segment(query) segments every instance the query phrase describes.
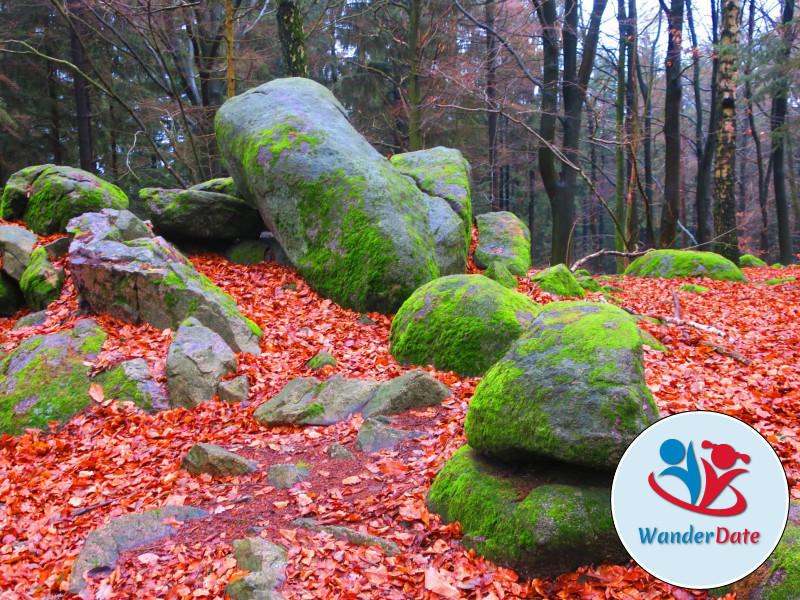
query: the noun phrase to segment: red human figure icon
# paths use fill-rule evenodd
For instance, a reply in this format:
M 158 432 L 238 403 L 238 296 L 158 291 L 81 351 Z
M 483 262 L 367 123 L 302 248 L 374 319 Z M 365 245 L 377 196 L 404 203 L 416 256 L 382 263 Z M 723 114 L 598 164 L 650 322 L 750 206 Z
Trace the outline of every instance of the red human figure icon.
M 704 509 L 709 506 L 731 482 L 736 476 L 749 471 L 740 468 L 725 472 L 718 476 L 715 470 L 705 459 L 701 459 L 705 472 L 705 491 L 699 506 Z M 715 467 L 723 470 L 731 468 L 739 458 L 747 464 L 751 461 L 748 455 L 736 452 L 734 448 L 727 444 L 715 444 L 707 440 L 702 442 L 702 449 L 712 448 L 711 459 Z M 727 514 L 738 514 L 746 508 L 746 501 L 742 495 L 737 489 L 730 486 L 731 490 L 736 494 L 737 502 L 731 509 L 736 511 Z

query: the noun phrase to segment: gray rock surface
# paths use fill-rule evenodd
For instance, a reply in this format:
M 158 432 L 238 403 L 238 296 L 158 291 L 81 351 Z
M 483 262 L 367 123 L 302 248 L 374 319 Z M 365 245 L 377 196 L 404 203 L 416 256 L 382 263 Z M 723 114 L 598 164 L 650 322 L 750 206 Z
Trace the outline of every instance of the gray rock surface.
M 216 393 L 222 377 L 236 369 L 236 356 L 220 336 L 200 323 L 197 319 L 191 317 L 182 322 L 170 345 L 166 360 L 166 372 L 170 403 L 172 407 L 192 408 L 203 402 L 211 401 Z
M 39 326 L 44 324 L 47 319 L 47 311 L 42 310 L 37 312 L 31 313 L 20 318 L 11 330 L 15 330 L 30 326 Z
M 315 370 L 322 369 L 325 365 L 336 366 L 336 359 L 332 355 L 327 352 L 321 351 L 305 363 L 305 366 Z
M 524 277 L 531 266 L 530 249 L 530 232 L 526 224 L 511 212 L 501 211 L 483 214 L 476 217 L 479 239 L 474 255 L 475 265 L 482 269 L 487 269 L 492 262 L 499 262 L 504 264 L 513 275 Z
M 220 401 L 232 403 L 242 402 L 246 401 L 249 395 L 249 383 L 248 376 L 244 374 L 233 378 L 220 382 L 217 391 Z
M 328 454 L 331 458 L 339 460 L 351 460 L 355 458 L 353 454 L 343 446 L 339 444 L 333 444 L 329 447 Z
M 140 513 L 133 513 L 114 518 L 108 523 L 90 533 L 72 567 L 69 585 L 69 594 L 79 594 L 85 586 L 83 575 L 87 570 L 105 566 L 113 568 L 122 552 L 150 543 L 169 536 L 177 529 L 165 521 L 174 517 L 178 522 L 207 516 L 207 512 L 195 507 L 181 506 L 168 506 L 160 509 L 151 510 Z
M 401 430 L 389 427 L 385 424 L 374 418 L 368 418 L 363 423 L 357 435 L 356 444 L 356 448 L 361 451 L 368 453 L 377 452 L 383 449 L 391 450 L 403 440 L 424 436 L 426 432 L 418 431 Z
M 280 600 L 283 596 L 274 591 L 286 578 L 286 568 L 288 564 L 288 554 L 284 547 L 273 543 L 259 537 L 250 537 L 232 541 L 238 568 L 250 572 L 226 586 L 225 592 L 233 600 Z
M 161 237 L 155 237 L 142 221 L 127 211 L 104 210 L 100 213 L 88 213 L 70 221 L 68 228 L 75 236 L 69 251 L 69 266 L 77 290 L 95 311 L 108 314 L 125 322 L 134 323 L 146 322 L 160 329 L 175 329 L 188 317 L 192 317 L 221 336 L 236 352 L 260 354 L 258 345 L 262 332 L 253 322 L 243 316 L 232 298 L 195 270 L 191 263 Z
M 28 265 L 20 278 L 20 288 L 27 305 L 34 310 L 42 310 L 59 297 L 64 281 L 65 274 L 63 268 L 55 268 L 51 262 L 45 248 L 40 247 L 33 251 Z
M 104 398 L 110 398 L 122 401 L 132 401 L 147 412 L 156 412 L 170 408 L 168 397 L 163 387 L 154 380 L 150 374 L 148 364 L 145 359 L 139 358 L 125 361 L 108 371 L 104 371 L 95 377 L 95 381 L 104 389 Z
M 39 239 L 37 235 L 19 226 L 2 224 L 0 228 L 0 251 L 3 261 L 3 271 L 16 281 L 19 281 L 28 265 L 35 245 Z
M 310 476 L 310 472 L 307 468 L 293 464 L 288 463 L 286 464 L 274 464 L 269 467 L 267 479 L 272 486 L 279 490 L 289 488 L 297 483 L 302 481 Z
M 243 475 L 254 472 L 257 468 L 257 463 L 227 450 L 223 447 L 215 444 L 201 443 L 196 443 L 183 458 L 180 467 L 195 475 L 205 473 L 214 476 Z
M 361 410 L 362 415 L 366 418 L 378 415 L 385 415 L 397 413 L 413 408 L 419 408 L 438 405 L 451 394 L 450 388 L 422 369 L 415 369 L 396 378 L 381 383 L 370 400 Z

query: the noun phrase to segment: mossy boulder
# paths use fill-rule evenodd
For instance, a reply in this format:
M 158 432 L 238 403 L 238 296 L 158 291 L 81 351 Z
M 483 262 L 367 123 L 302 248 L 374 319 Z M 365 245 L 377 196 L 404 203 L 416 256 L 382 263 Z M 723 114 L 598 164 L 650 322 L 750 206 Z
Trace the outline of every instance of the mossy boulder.
M 401 442 L 405 440 L 423 436 L 426 433 L 422 431 L 406 430 L 402 430 L 390 427 L 385 423 L 374 418 L 367 418 L 363 423 L 357 435 L 355 446 L 360 451 L 367 453 L 379 452 L 381 450 L 392 450 Z
M 488 278 L 498 282 L 505 287 L 513 290 L 519 286 L 519 281 L 508 269 L 506 265 L 500 262 L 495 261 L 490 264 L 488 268 L 484 271 L 483 275 Z
M 198 191 L 209 192 L 239 197 L 238 189 L 232 177 L 225 177 L 223 178 L 215 178 L 193 186 L 190 189 Z
M 40 247 L 33 251 L 30 261 L 20 280 L 20 288 L 28 306 L 36 311 L 42 310 L 59 297 L 64 281 L 64 269 L 54 267 L 44 247 Z
M 744 274 L 734 263 L 720 255 L 715 253 L 678 250 L 655 250 L 635 259 L 626 269 L 623 275 L 646 278 L 667 278 L 706 277 L 711 279 L 744 282 L 748 281 Z
M 114 518 L 105 525 L 93 531 L 89 534 L 72 566 L 69 583 L 69 594 L 79 594 L 85 586 L 84 575 L 89 570 L 101 567 L 109 567 L 109 572 L 113 570 L 121 554 L 127 550 L 148 544 L 171 535 L 176 531 L 176 527 L 169 522 L 170 517 L 179 522 L 204 517 L 209 513 L 196 507 L 182 506 L 167 506 L 162 508 L 143 512 L 127 514 Z
M 768 266 L 766 262 L 761 259 L 749 254 L 744 255 L 740 256 L 739 263 L 740 267 L 745 268 L 760 267 L 764 267 Z
M 100 179 L 94 175 L 76 168 L 51 165 L 39 165 L 21 170 L 11 176 L 7 183 L 0 201 L 0 216 L 4 219 L 22 219 L 32 231 L 42 235 L 47 235 L 57 232 L 64 232 L 68 222 L 73 218 L 85 213 L 99 211 L 105 208 L 124 209 L 128 208 L 128 198 L 121 189 Z
M 187 259 L 161 237 L 156 237 L 143 222 L 130 212 L 107 209 L 99 213 L 88 213 L 72 220 L 67 228 L 76 235 L 69 249 L 68 262 L 76 289 L 96 312 L 105 313 L 122 321 L 135 324 L 146 322 L 159 329 L 177 329 L 186 318 L 193 317 L 220 336 L 237 352 L 259 354 L 260 328 L 241 314 L 234 300 L 197 271 Z
M 461 220 L 463 229 L 463 238 L 466 252 L 468 255 L 472 234 L 472 208 L 470 186 L 471 167 L 459 150 L 439 146 L 434 148 L 395 155 L 389 160 L 398 170 L 414 179 L 420 189 L 428 195 L 444 199 Z
M 484 374 L 508 349 L 541 310 L 540 306 L 525 296 L 481 275 L 455 275 L 437 279 L 417 289 L 398 311 L 392 322 L 390 341 L 390 353 L 403 365 L 432 365 L 439 371 L 453 371 L 462 376 L 476 376 Z
M 584 290 L 592 292 L 602 292 L 606 289 L 598 283 L 592 276 L 588 275 L 579 275 L 577 272 L 573 274 L 575 278 L 578 283 Z
M 167 395 L 162 386 L 153 379 L 150 373 L 147 361 L 141 358 L 124 361 L 114 368 L 96 375 L 94 380 L 103 388 L 105 398 L 132 402 L 147 412 L 155 412 L 168 409 L 169 407 Z
M 258 239 L 256 240 L 244 240 L 236 243 L 227 249 L 224 254 L 227 260 L 234 263 L 244 265 L 253 265 L 258 264 L 264 261 L 269 247 L 266 241 Z
M 783 283 L 792 282 L 796 281 L 796 279 L 792 277 L 788 277 L 786 278 L 781 278 L 769 280 L 764 282 L 764 285 L 778 285 Z
M 259 537 L 252 537 L 233 540 L 234 553 L 238 568 L 247 573 L 228 584 L 225 588 L 225 593 L 233 600 L 279 600 L 284 597 L 274 590 L 285 580 L 288 561 L 288 554 L 286 548 Z
M 24 228 L 14 225 L 0 225 L 0 255 L 2 255 L 3 264 L 2 271 L 18 282 L 30 261 L 35 245 L 39 240 L 38 236 Z
M 239 455 L 229 451 L 223 447 L 215 444 L 199 443 L 193 445 L 189 452 L 183 457 L 180 467 L 194 475 L 205 473 L 217 477 L 248 474 L 254 472 L 257 468 L 257 462 L 243 458 Z
M 526 275 L 531 266 L 530 249 L 530 232 L 526 224 L 511 212 L 502 211 L 483 214 L 476 217 L 478 232 L 478 244 L 474 253 L 475 264 L 482 269 L 487 269 L 492 262 L 499 262 L 506 266 L 512 274 L 521 277 Z
M 26 339 L 0 363 L 0 433 L 16 435 L 23 433 L 27 427 L 46 429 L 50 421 L 66 422 L 90 403 L 89 389 L 91 384 L 86 363 L 96 360 L 107 335 L 92 319 L 85 319 L 77 322 L 73 328 L 57 334 L 35 335 Z
M 168 239 L 185 240 L 219 240 L 241 238 L 257 238 L 264 227 L 258 210 L 239 197 L 192 187 L 187 190 L 173 189 L 146 188 L 139 191 L 139 196 L 149 212 L 149 216 L 157 232 Z
M 24 300 L 18 284 L 16 281 L 5 273 L 0 273 L 0 317 L 10 317 L 14 315 L 16 311 L 23 306 Z
M 233 378 L 226 380 L 220 382 L 217 389 L 218 396 L 220 401 L 231 403 L 243 402 L 247 401 L 250 390 L 249 378 L 246 374 L 242 374 Z
M 325 351 L 321 351 L 305 363 L 305 366 L 314 370 L 319 370 L 326 366 L 331 366 L 335 367 L 337 363 L 336 359 L 332 355 Z
M 432 484 L 427 500 L 428 510 L 440 515 L 446 523 L 458 521 L 465 535 L 461 543 L 499 564 L 513 569 L 525 578 L 554 577 L 588 564 L 598 564 L 606 560 L 619 564 L 627 561 L 628 557 L 616 533 L 610 507 L 610 476 L 562 465 L 538 465 L 514 468 L 495 464 L 485 459 L 467 445 L 456 452 L 439 473 Z
M 658 412 L 644 377 L 642 337 L 631 316 L 615 306 L 584 302 L 555 302 L 547 305 L 505 356 L 496 363 L 477 386 L 465 420 L 465 433 L 470 446 L 484 455 L 508 462 L 549 459 L 606 470 L 613 470 L 627 447 L 640 432 L 657 419 Z
M 730 585 L 709 591 L 716 597 L 720 598 L 728 594 L 735 593 L 737 600 L 795 600 L 800 597 L 800 502 L 793 500 L 790 504 L 788 523 L 778 545 L 766 562 L 750 575 Z
M 413 180 L 399 172 L 352 127 L 341 104 L 324 86 L 304 78 L 277 79 L 229 99 L 217 112 L 215 122 L 216 138 L 242 198 L 257 205 L 266 224 L 295 266 L 315 291 L 343 306 L 354 310 L 393 313 L 417 287 L 443 274 L 429 217 L 430 196 L 422 192 Z M 463 244 L 453 251 L 464 253 Z
M 236 369 L 237 363 L 235 354 L 219 335 L 201 324 L 197 319 L 191 317 L 182 322 L 170 345 L 166 360 L 166 372 L 170 406 L 175 407 L 193 408 L 201 403 L 211 401 L 217 392 L 218 386 L 223 377 Z
M 369 401 L 361 410 L 362 414 L 365 418 L 380 415 L 386 415 L 398 413 L 414 408 L 422 408 L 441 404 L 451 393 L 451 389 L 427 372 L 421 369 L 415 369 L 395 378 L 381 383 Z
M 582 286 L 568 268 L 563 264 L 558 264 L 542 271 L 531 277 L 531 281 L 539 286 L 542 290 L 561 297 L 578 298 L 585 298 L 586 294 Z

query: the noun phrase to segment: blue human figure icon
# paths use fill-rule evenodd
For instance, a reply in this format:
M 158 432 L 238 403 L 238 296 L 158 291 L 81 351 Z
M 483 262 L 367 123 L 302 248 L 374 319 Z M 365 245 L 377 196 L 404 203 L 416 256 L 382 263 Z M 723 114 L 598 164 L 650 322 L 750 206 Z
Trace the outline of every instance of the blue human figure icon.
M 687 451 L 684 447 L 683 443 L 676 439 L 668 439 L 661 444 L 660 451 L 660 456 L 666 463 L 672 465 L 661 472 L 659 476 L 668 475 L 672 475 L 677 477 L 682 480 L 687 487 L 690 494 L 690 503 L 694 505 L 699 495 L 701 487 L 701 479 L 700 472 L 691 441 Z M 677 466 L 686 456 L 686 468 Z

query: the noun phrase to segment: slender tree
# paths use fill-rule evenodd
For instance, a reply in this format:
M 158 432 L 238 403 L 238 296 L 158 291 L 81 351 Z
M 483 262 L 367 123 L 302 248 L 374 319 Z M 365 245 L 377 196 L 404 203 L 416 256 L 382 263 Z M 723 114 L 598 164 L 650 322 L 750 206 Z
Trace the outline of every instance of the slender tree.
M 309 64 L 306 46 L 306 39 L 303 27 L 303 16 L 301 11 L 294 0 L 278 0 L 277 16 L 278 32 L 282 50 L 286 75 L 292 77 L 309 77 Z

